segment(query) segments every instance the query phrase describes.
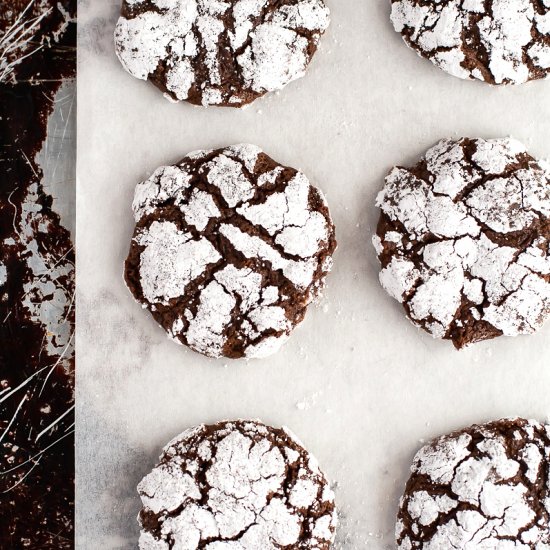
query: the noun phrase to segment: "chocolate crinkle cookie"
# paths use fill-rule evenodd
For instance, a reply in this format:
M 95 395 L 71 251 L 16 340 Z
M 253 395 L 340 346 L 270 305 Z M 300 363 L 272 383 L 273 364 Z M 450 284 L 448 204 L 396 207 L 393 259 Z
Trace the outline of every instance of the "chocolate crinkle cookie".
M 451 340 L 457 348 L 502 335 L 514 336 L 538 330 L 550 314 L 550 166 L 533 158 L 518 141 L 511 139 L 461 139 L 442 141 L 428 151 L 422 160 L 412 168 L 395 167 L 389 174 L 376 202 L 382 211 L 374 243 L 382 266 L 380 283 L 392 297 L 401 302 L 413 323 L 436 337 Z
M 317 48 L 320 37 L 329 25 L 329 11 L 322 0 L 124 0 L 115 33 L 116 50 L 119 58 L 128 72 L 137 78 L 151 81 L 173 101 L 185 100 L 196 105 L 215 105 L 240 107 L 269 92 L 280 90 L 292 81 L 303 76 Z
M 202 549 L 209 550 L 277 550 L 325 550 L 331 548 L 337 521 L 333 492 L 315 460 L 286 428 L 276 429 L 255 421 L 233 421 L 208 426 L 202 425 L 184 432 L 165 447 L 159 463 L 137 486 L 144 506 L 138 518 L 142 529 L 139 544 L 140 550 Z
M 190 154 L 177 165 L 161 167 L 146 181 L 137 186 L 133 205 L 136 226 L 126 266 L 126 282 L 137 301 L 150 310 L 156 320 L 176 341 L 210 357 L 264 357 L 277 351 L 296 325 L 303 320 L 307 307 L 320 293 L 332 264 L 332 255 L 336 246 L 334 228 L 325 199 L 320 191 L 311 185 L 303 173 L 276 163 L 255 146 L 241 144 L 213 151 L 198 151 Z
M 428 59 L 446 72 L 463 79 L 475 79 L 494 84 L 519 84 L 530 80 L 546 78 L 550 72 L 550 0 L 392 0 L 392 21 L 397 32 L 401 33 L 406 43 L 420 55 Z
M 483 425 L 476 425 L 436 439 L 419 451 L 415 457 L 404 495 L 401 500 L 396 530 L 398 550 L 545 550 L 550 548 L 550 426 L 534 421 L 515 418 L 502 420 Z

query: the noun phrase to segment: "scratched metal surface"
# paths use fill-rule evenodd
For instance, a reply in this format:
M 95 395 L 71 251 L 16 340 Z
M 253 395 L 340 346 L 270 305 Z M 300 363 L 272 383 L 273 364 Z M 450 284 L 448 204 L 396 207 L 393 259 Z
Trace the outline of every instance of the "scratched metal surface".
M 155 88 L 126 74 L 114 56 L 112 35 L 120 3 L 116 0 L 81 0 L 80 5 L 79 69 L 78 254 L 78 336 L 77 533 L 78 549 L 136 549 L 139 500 L 134 487 L 154 464 L 162 445 L 185 428 L 198 423 L 238 417 L 259 417 L 270 424 L 290 426 L 315 454 L 330 479 L 334 480 L 341 518 L 337 548 L 392 550 L 396 508 L 413 455 L 425 439 L 476 422 L 515 414 L 545 420 L 550 412 L 550 325 L 534 336 L 481 343 L 460 353 L 410 326 L 397 303 L 378 286 L 378 264 L 370 242 L 379 215 L 373 202 L 390 167 L 410 164 L 441 138 L 461 135 L 491 137 L 514 134 L 538 157 L 550 157 L 550 81 L 499 90 L 449 77 L 407 49 L 389 23 L 389 0 L 328 0 L 333 22 L 305 78 L 241 111 L 169 104 Z M 323 303 L 311 311 L 285 347 L 267 360 L 229 362 L 209 360 L 173 344 L 131 297 L 122 280 L 122 268 L 133 226 L 130 207 L 135 184 L 159 165 L 176 161 L 189 151 L 246 141 L 258 144 L 275 159 L 301 169 L 327 194 L 340 245 Z
M 75 229 L 76 85 L 74 81 L 76 65 L 76 0 L 11 0 L 0 4 L 0 443 L 0 548 L 24 547 L 70 549 L 74 546 L 74 251 L 70 232 Z
M 48 121 L 47 137 L 42 150 L 38 155 L 37 159 L 44 173 L 42 182 L 46 193 L 50 194 L 54 198 L 53 210 L 59 214 L 61 218 L 62 225 L 70 230 L 74 243 L 76 224 L 76 101 L 76 80 L 67 80 L 56 94 L 54 111 Z
M 0 319 L 2 326 L 0 362 L 0 440 L 3 444 L 0 459 L 0 491 L 8 494 L 0 509 L 0 548 L 21 547 L 31 531 L 37 548 L 47 548 L 51 540 L 59 548 L 71 548 L 73 527 L 74 383 L 73 361 L 74 353 L 74 269 L 72 245 L 64 227 L 75 231 L 75 204 L 76 112 L 74 108 L 76 84 L 72 81 L 65 83 L 54 97 L 44 96 L 53 103 L 45 140 L 36 156 L 20 151 L 23 165 L 30 167 L 30 181 L 25 180 L 23 173 L 8 196 L 4 211 L 12 222 L 1 230 L 5 238 L 0 243 L 3 260 L 9 259 L 4 268 L 4 278 L 0 283 L 0 295 L 7 314 Z M 2 180 L 2 201 L 9 183 Z M 14 168 L 17 161 L 9 160 L 2 166 Z M 54 198 L 50 211 L 48 195 Z M 37 510 L 29 521 L 30 510 Z

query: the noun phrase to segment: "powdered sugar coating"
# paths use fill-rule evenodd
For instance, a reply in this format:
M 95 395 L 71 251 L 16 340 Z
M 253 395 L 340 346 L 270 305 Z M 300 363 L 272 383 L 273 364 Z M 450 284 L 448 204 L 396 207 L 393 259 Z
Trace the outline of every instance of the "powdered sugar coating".
M 444 140 L 428 151 L 420 163 L 411 169 L 394 168 L 387 177 L 385 187 L 376 200 L 382 215 L 374 245 L 382 264 L 381 283 L 390 295 L 403 303 L 410 319 L 435 337 L 452 339 L 457 347 L 503 334 L 511 336 L 530 333 L 540 328 L 550 313 L 550 168 L 544 163 L 535 161 L 520 143 L 511 139 L 487 140 Z
M 283 547 L 289 549 L 328 549 L 333 541 L 337 521 L 334 503 L 334 495 L 316 461 L 288 431 L 272 428 L 255 421 L 235 421 L 209 426 L 202 425 L 184 432 L 165 447 L 158 466 L 139 483 L 138 489 L 144 506 L 139 518 L 142 529 L 139 545 L 140 550 L 209 549 L 273 550 Z
M 319 295 L 331 265 L 331 256 L 335 248 L 334 229 L 324 197 L 301 172 L 277 164 L 256 146 L 241 144 L 216 151 L 200 151 L 189 154 L 179 165 L 160 167 L 149 179 L 137 185 L 133 206 L 137 225 L 126 267 L 126 281 L 139 302 L 148 308 L 173 339 L 203 354 L 214 357 L 264 357 L 273 353 L 284 343 L 293 329 L 303 318 L 308 304 Z
M 480 550 L 545 550 L 550 547 L 550 427 L 531 420 L 507 419 L 480 426 L 475 426 L 438 438 L 420 450 L 414 459 L 408 484 L 401 502 L 396 531 L 398 550 Z
M 118 57 L 128 72 L 139 79 L 150 79 L 174 101 L 186 100 L 196 104 L 211 105 L 241 106 L 268 92 L 279 90 L 303 75 L 316 49 L 321 35 L 329 25 L 329 11 L 322 0 L 291 0 L 282 4 L 271 0 L 125 0 L 115 33 Z
M 141 255 L 140 276 L 144 298 L 153 303 L 161 300 L 166 302 L 183 294 L 187 284 L 202 274 L 209 264 L 214 264 L 222 257 L 208 240 L 201 238 L 195 241 L 190 233 L 181 233 L 175 224 L 168 222 L 154 222 L 147 231 L 137 236 L 136 243 L 145 248 Z
M 535 0 L 392 0 L 392 21 L 397 32 L 401 33 L 409 46 L 447 72 L 460 78 L 481 80 L 493 84 L 518 84 L 535 79 L 546 78 L 550 72 L 550 7 L 547 3 Z

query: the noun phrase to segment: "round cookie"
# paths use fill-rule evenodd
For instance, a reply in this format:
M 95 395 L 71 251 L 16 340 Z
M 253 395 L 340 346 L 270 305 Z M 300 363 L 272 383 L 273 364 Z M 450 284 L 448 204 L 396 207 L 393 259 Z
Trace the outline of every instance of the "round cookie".
M 307 307 L 320 293 L 332 264 L 332 254 L 336 247 L 334 228 L 324 197 L 301 172 L 278 164 L 253 145 L 241 144 L 214 151 L 199 151 L 189 154 L 178 165 L 158 168 L 150 178 L 137 186 L 133 205 L 136 226 L 125 270 L 127 285 L 139 303 L 150 310 L 156 320 L 176 341 L 210 357 L 264 357 L 277 351 L 296 325 L 303 320 Z
M 137 78 L 151 81 L 164 92 L 167 98 L 176 101 L 185 100 L 196 105 L 214 105 L 240 107 L 269 92 L 280 90 L 292 81 L 302 77 L 317 48 L 320 37 L 329 25 L 329 11 L 322 0 L 225 0 L 124 0 L 120 17 L 115 30 L 116 53 L 127 71 Z
M 438 338 L 450 339 L 457 348 L 502 335 L 514 336 L 538 330 L 550 314 L 550 166 L 534 159 L 518 141 L 511 139 L 462 139 L 440 141 L 412 168 L 395 167 L 389 174 L 376 202 L 382 211 L 374 242 L 382 267 L 379 280 L 389 294 L 402 303 L 408 316 L 414 324 Z
M 401 33 L 406 43 L 421 56 L 426 58 L 446 72 L 463 79 L 481 80 L 491 84 L 518 84 L 532 80 L 546 78 L 550 72 L 550 0 L 392 0 L 391 18 L 396 31 Z
M 497 421 L 483 425 L 476 425 L 436 439 L 421 449 L 415 457 L 404 495 L 401 500 L 396 529 L 397 550 L 544 550 L 550 547 L 550 426 L 518 418 Z
M 202 425 L 184 432 L 165 447 L 159 463 L 137 486 L 144 507 L 138 517 L 141 529 L 139 550 L 169 550 L 175 548 L 214 550 L 275 550 L 281 548 L 288 550 L 325 550 L 331 547 L 337 522 L 333 492 L 315 460 L 286 428 L 278 429 L 266 426 L 258 421 L 239 421 Z

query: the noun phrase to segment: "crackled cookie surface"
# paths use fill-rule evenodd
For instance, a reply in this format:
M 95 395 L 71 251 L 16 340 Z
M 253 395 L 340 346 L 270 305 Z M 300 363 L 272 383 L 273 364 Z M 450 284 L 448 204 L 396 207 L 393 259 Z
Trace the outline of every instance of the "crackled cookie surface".
M 406 43 L 420 55 L 428 59 L 445 71 L 460 78 L 481 80 L 493 84 L 516 84 L 547 77 L 550 72 L 550 0 L 393 0 L 391 17 L 396 31 L 402 34 Z
M 412 322 L 438 338 L 450 339 L 459 348 L 475 342 L 503 335 L 513 336 L 535 332 L 550 315 L 550 166 L 537 161 L 527 153 L 523 145 L 512 139 L 462 139 L 457 141 L 444 140 L 428 151 L 423 159 L 413 168 L 395 167 L 387 177 L 385 185 L 376 202 L 382 211 L 374 242 L 382 267 L 379 280 L 388 293 L 402 303 Z
M 279 90 L 295 79 L 302 77 L 317 48 L 320 37 L 329 25 L 329 11 L 322 0 L 189 0 L 125 0 L 115 33 L 117 55 L 128 72 L 139 79 L 150 80 L 172 100 L 185 100 L 198 105 L 218 105 L 239 107 L 249 103 L 268 92 Z
M 151 311 L 154 317 L 175 340 L 211 357 L 263 357 L 276 351 L 297 324 L 303 320 L 307 307 L 319 294 L 332 264 L 332 254 L 336 246 L 334 229 L 324 197 L 301 172 L 276 163 L 255 146 L 242 144 L 214 151 L 198 151 L 187 156 L 178 165 L 161 167 L 146 181 L 137 186 L 133 205 L 136 227 L 126 265 L 126 282 L 137 300 Z
M 137 486 L 143 505 L 139 520 L 142 529 L 139 544 L 140 550 L 199 549 L 287 550 L 330 549 L 337 522 L 333 493 L 315 458 L 311 456 L 288 430 L 269 427 L 255 421 L 234 421 L 208 426 L 202 425 L 184 432 L 165 447 L 159 463 Z
M 425 549 L 431 550 L 545 550 L 550 547 L 550 426 L 522 419 L 506 419 L 483 425 L 477 425 L 436 439 L 418 452 L 411 468 L 412 473 L 401 501 L 396 530 L 396 537 L 399 550 Z

